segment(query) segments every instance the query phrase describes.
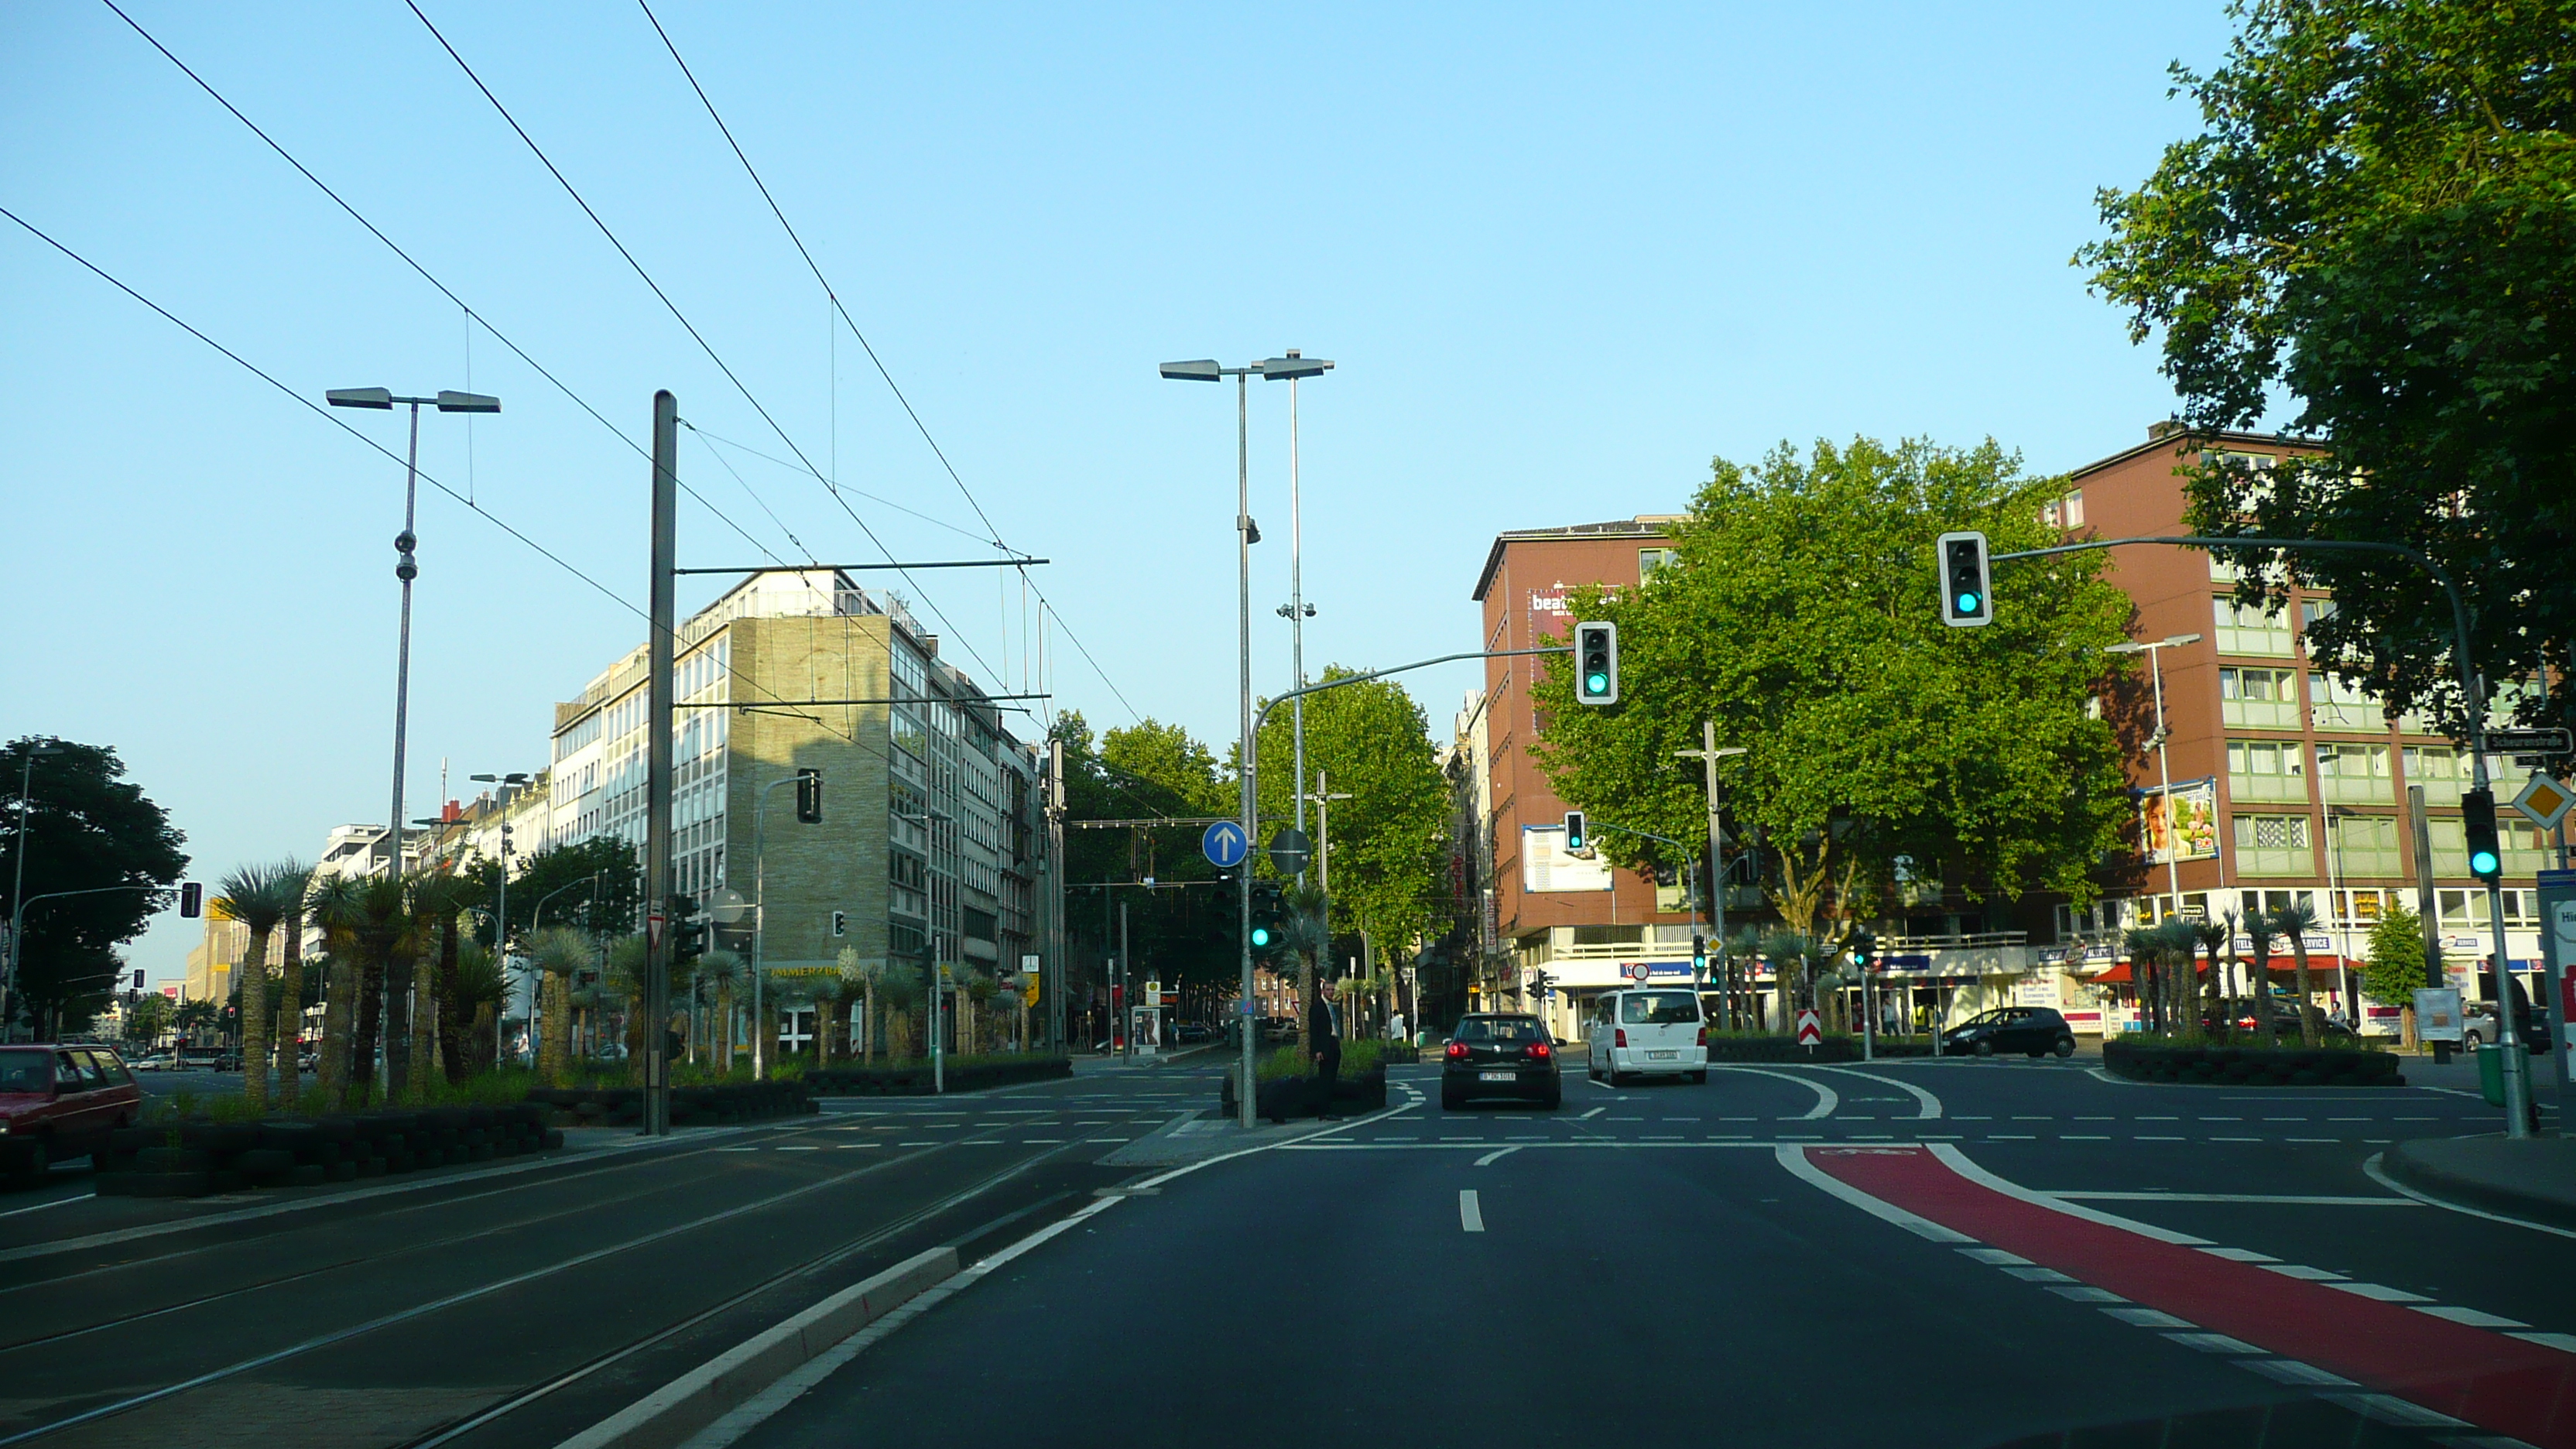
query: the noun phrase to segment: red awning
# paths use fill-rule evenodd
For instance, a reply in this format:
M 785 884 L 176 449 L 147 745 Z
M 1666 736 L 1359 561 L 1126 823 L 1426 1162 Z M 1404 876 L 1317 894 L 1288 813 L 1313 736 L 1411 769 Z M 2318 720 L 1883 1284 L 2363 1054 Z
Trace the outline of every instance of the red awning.
M 2123 960 L 2102 973 L 2087 978 L 2092 984 L 2121 985 L 2134 983 L 2132 963 Z M 2311 972 L 2334 971 L 2346 964 L 2340 956 L 2328 952 L 2310 955 L 2309 961 Z M 2294 956 L 2278 955 L 2271 958 L 2270 969 L 2274 975 L 2295 975 L 2297 964 Z M 2196 963 L 2196 976 L 2206 977 L 2209 967 L 2205 960 Z M 2236 964 L 2241 969 L 2249 969 L 2254 965 L 2250 959 L 2240 959 Z M 2360 969 L 2363 963 L 2351 962 L 2354 969 Z

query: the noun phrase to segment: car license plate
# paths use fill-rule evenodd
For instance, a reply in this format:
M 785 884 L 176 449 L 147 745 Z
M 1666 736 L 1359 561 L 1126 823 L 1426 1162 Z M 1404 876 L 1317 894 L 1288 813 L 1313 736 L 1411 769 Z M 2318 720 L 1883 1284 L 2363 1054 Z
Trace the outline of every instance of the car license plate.
M 1516 1073 L 1509 1071 L 1486 1071 L 1479 1074 L 1479 1080 L 1487 1082 L 1510 1082 L 1516 1080 Z
M 1650 1060 L 1671 1060 L 1676 1058 L 1677 1054 L 1676 1050 L 1652 1050 L 1647 1053 Z

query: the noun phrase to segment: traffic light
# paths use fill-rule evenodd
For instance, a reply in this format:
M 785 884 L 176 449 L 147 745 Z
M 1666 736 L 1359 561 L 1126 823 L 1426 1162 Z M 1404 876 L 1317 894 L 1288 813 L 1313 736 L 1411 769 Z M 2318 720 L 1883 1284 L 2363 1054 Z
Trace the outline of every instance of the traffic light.
M 1940 534 L 1935 547 L 1943 590 L 1943 622 L 1950 627 L 1981 627 L 1993 621 L 1987 537 L 1980 531 L 1960 531 Z
M 708 923 L 700 916 L 698 903 L 692 895 L 675 894 L 670 898 L 669 921 L 673 937 L 673 960 L 676 965 L 695 960 L 707 950 Z
M 1570 853 L 1578 853 L 1588 848 L 1588 830 L 1585 811 L 1573 810 L 1565 813 L 1563 822 L 1565 850 Z
M 1874 933 L 1866 926 L 1854 926 L 1849 939 L 1849 946 L 1855 961 L 1865 975 L 1872 970 L 1877 944 Z
M 822 818 L 822 779 L 820 769 L 800 768 L 797 772 L 795 819 L 804 824 L 819 824 Z
M 1576 697 L 1581 704 L 1603 706 L 1615 704 L 1619 697 L 1617 625 L 1607 621 L 1588 621 L 1576 625 L 1577 682 Z
M 1695 931 L 1692 937 L 1692 948 L 1694 981 L 1706 981 L 1709 962 L 1706 936 Z
M 186 882 L 181 885 L 179 901 L 180 913 L 184 918 L 200 918 L 203 913 L 203 885 L 196 882 Z
M 1276 880 L 1254 880 L 1251 886 L 1251 948 L 1255 954 L 1268 953 L 1279 943 L 1281 918 L 1283 913 L 1282 888 Z
M 2492 790 L 2482 788 L 2464 792 L 2461 799 L 2470 873 L 2482 881 L 2492 885 L 2501 878 L 2501 848 Z

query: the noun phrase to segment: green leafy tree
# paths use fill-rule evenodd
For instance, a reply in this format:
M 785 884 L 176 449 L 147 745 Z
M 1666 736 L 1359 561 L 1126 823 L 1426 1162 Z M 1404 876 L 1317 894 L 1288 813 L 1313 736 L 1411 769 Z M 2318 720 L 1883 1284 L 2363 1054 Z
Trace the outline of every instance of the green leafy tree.
M 510 880 L 508 896 L 509 930 L 514 940 L 541 926 L 582 925 L 589 929 L 623 932 L 639 925 L 643 896 L 642 866 L 634 847 L 616 837 L 602 835 L 537 851 L 519 859 L 519 867 Z M 477 861 L 459 875 L 472 886 L 465 896 L 480 912 L 475 941 L 492 945 L 490 913 L 498 898 L 499 863 L 488 858 Z M 595 909 L 592 880 L 597 877 Z M 536 920 L 542 906 L 544 920 Z
M 1714 720 L 1718 741 L 1750 752 L 1725 766 L 1736 836 L 1764 842 L 1764 888 L 1793 934 L 1828 940 L 1827 918 L 1869 915 L 1902 869 L 1916 882 L 1932 876 L 1971 900 L 2011 899 L 2038 888 L 2086 902 L 2099 893 L 2091 871 L 2135 827 L 2111 727 L 2086 707 L 2112 669 L 2099 650 L 2124 638 L 2128 599 L 2099 578 L 2099 554 L 2006 564 L 1998 573 L 1993 625 L 1956 630 L 1942 626 L 1931 565 L 1935 536 L 1948 529 L 1983 528 L 1998 552 L 2057 543 L 2040 510 L 2063 480 L 2029 477 L 1992 441 L 1970 450 L 1860 439 L 1843 448 L 1822 441 L 1804 458 L 1784 445 L 1750 469 L 1722 460 L 1674 533 L 1678 559 L 1631 593 L 1573 590 L 1578 616 L 1612 618 L 1621 628 L 1622 704 L 1605 710 L 1573 703 L 1571 670 L 1547 669 L 1535 682 L 1541 734 L 1532 751 L 1559 795 L 1602 821 L 1689 841 L 1706 833 L 1701 776 L 1673 755 L 1700 746 L 1701 720 Z M 1639 836 L 1603 830 L 1595 845 L 1622 866 L 1679 865 Z
M 166 812 L 125 779 L 126 769 L 113 748 L 30 736 L 0 748 L 0 786 L 12 808 L 5 827 L 0 827 L 0 890 L 16 880 L 20 822 L 25 824 L 24 935 L 9 1011 L 22 1013 L 45 1036 L 83 1029 L 108 1002 L 124 966 L 116 947 L 137 937 L 170 900 L 168 889 L 188 866 L 183 834 L 170 825 Z M 98 891 L 93 894 L 34 900 L 63 891 Z M 22 777 L 29 783 L 26 799 L 18 797 Z M 57 753 L 28 755 L 41 745 Z
M 2366 960 L 2360 974 L 2362 992 L 2381 1004 L 2403 1008 L 2411 1025 L 2414 991 L 2428 985 L 2421 916 L 2412 911 L 2398 908 L 2387 911 L 2372 927 L 2366 944 Z
M 1239 903 L 1198 849 L 1203 823 L 1086 828 L 1074 823 L 1066 832 L 1066 880 L 1075 886 L 1066 901 L 1076 963 L 1097 963 L 1118 951 L 1117 905 L 1127 905 L 1129 941 L 1140 972 L 1174 983 L 1214 986 L 1236 979 Z M 1180 727 L 1149 719 L 1096 737 L 1078 711 L 1059 717 L 1055 735 L 1064 744 L 1067 817 L 1070 822 L 1174 819 L 1186 822 L 1238 814 L 1237 784 L 1208 748 Z M 1105 883 L 1138 883 L 1151 876 L 1162 889 L 1107 888 Z
M 2564 4 L 2454 4 L 2436 0 L 2262 0 L 2236 8 L 2243 26 L 2223 65 L 2205 76 L 2174 66 L 2175 82 L 2200 104 L 2202 134 L 2170 146 L 2144 186 L 2099 195 L 2110 237 L 2077 253 L 2097 289 L 2129 313 L 2132 340 L 2157 338 L 2188 424 L 2207 430 L 2255 425 L 2283 391 L 2297 400 L 2293 428 L 2321 439 L 2317 454 L 2260 474 L 2219 460 L 2202 465 L 2191 484 L 2191 523 L 2202 533 L 2410 543 L 2443 565 L 2467 597 L 2477 660 L 2490 680 L 2528 678 L 2576 636 L 2576 597 L 2561 577 L 2576 504 L 2576 448 L 2570 447 L 2567 365 L 2576 343 L 2576 16 Z M 2429 578 L 2405 562 L 2361 555 L 2294 554 L 2248 572 L 2240 598 L 2282 600 L 2291 581 L 2334 591 L 2338 608 L 2307 631 L 2311 657 L 2402 709 L 2422 708 L 2460 732 L 2469 706 L 2459 695 L 2448 605 Z M 2576 692 L 2531 692 L 2517 707 L 2525 723 L 2576 724 Z
M 1331 802 L 1329 842 L 1320 840 L 1318 812 L 1309 804 L 1307 833 L 1330 847 L 1330 925 L 1339 932 L 1366 932 L 1377 947 L 1400 951 L 1429 930 L 1448 893 L 1444 875 L 1449 798 L 1423 709 L 1395 680 L 1375 680 L 1309 696 L 1305 708 L 1307 791 L 1314 794 L 1319 776 L 1334 793 L 1352 797 Z M 1274 709 L 1259 738 L 1257 786 L 1262 817 L 1286 820 L 1295 814 L 1294 735 L 1289 710 Z M 1364 672 L 1336 665 L 1325 669 L 1318 683 Z M 1310 869 L 1309 882 L 1324 885 L 1320 870 Z

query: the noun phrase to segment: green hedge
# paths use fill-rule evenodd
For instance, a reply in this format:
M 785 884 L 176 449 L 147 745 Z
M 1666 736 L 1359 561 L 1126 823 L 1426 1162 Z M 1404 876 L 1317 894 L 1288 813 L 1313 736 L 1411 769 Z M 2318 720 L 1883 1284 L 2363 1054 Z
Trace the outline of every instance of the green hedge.
M 819 1095 L 927 1095 L 934 1091 L 933 1065 L 923 1060 L 882 1066 L 805 1070 L 800 1080 L 804 1087 Z M 1072 1076 L 1071 1062 L 1068 1057 L 1027 1054 L 949 1058 L 938 1076 L 948 1091 L 968 1091 Z
M 2330 1086 L 2404 1086 L 2396 1054 L 2365 1047 L 2273 1048 L 2182 1043 L 2139 1043 L 2115 1037 L 2104 1045 L 2105 1068 L 2127 1079 L 2161 1083 L 2301 1087 Z
M 97 1156 L 96 1192 L 103 1196 L 193 1197 L 248 1188 L 318 1185 L 562 1148 L 564 1134 L 547 1126 L 542 1105 L 526 1102 L 502 1105 L 454 1105 L 417 1110 L 326 1115 L 311 1121 L 224 1122 L 192 1119 L 112 1131 Z

